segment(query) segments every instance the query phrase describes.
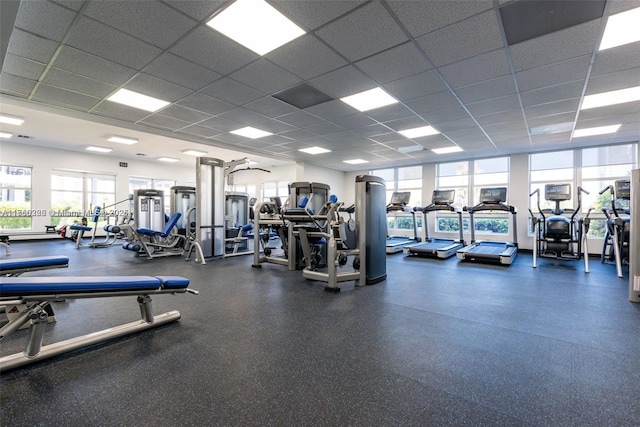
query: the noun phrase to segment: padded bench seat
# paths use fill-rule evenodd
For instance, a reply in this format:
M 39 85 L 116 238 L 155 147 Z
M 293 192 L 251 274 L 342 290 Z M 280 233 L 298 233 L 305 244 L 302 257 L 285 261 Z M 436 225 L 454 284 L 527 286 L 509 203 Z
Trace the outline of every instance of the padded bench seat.
M 168 290 L 185 290 L 189 284 L 189 279 L 177 276 L 160 276 L 156 277 L 146 276 L 116 276 L 112 277 L 98 276 L 90 276 L 86 277 L 15 277 L 3 278 L 0 284 L 0 297 L 19 297 L 54 294 L 58 295 L 85 293 L 89 294 L 103 292 L 139 292 Z
M 14 274 L 53 268 L 61 268 L 68 267 L 69 259 L 67 256 L 44 256 L 42 257 L 21 258 L 3 259 L 0 260 L 0 275 Z

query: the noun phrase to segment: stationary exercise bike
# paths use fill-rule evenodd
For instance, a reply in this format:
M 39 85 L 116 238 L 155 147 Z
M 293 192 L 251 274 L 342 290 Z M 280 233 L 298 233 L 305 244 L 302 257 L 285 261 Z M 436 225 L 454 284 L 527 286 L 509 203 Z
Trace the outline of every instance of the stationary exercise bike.
M 540 205 L 540 193 L 538 188 L 529 196 L 537 195 L 537 206 L 539 214 L 534 216 L 533 211 L 529 209 L 534 227 L 534 236 L 533 267 L 537 268 L 537 258 L 547 258 L 559 260 L 578 261 L 584 258 L 585 272 L 589 273 L 587 238 L 590 222 L 589 214 L 593 208 L 589 209 L 587 215 L 583 218 L 579 216 L 581 208 L 581 193 L 590 194 L 585 190 L 578 186 L 577 198 L 578 202 L 576 208 L 560 208 L 560 202 L 571 200 L 571 184 L 546 184 L 545 189 L 545 200 L 555 202 L 555 207 L 551 209 L 542 209 Z
M 601 260 L 604 263 L 615 261 L 618 277 L 623 277 L 622 270 L 622 265 L 629 265 L 630 223 L 630 207 L 625 207 L 617 206 L 617 201 L 630 201 L 631 180 L 616 180 L 614 185 L 610 185 L 601 190 L 599 194 L 603 194 L 609 190 L 611 207 L 603 207 L 602 210 L 607 219 L 606 224 L 606 234 L 604 239 Z

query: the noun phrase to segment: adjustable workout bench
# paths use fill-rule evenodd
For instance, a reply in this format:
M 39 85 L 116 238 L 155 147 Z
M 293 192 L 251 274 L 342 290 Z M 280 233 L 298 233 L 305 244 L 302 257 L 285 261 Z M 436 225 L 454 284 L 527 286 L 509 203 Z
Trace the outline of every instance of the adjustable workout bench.
M 48 269 L 60 268 L 64 268 L 68 267 L 69 259 L 67 256 L 45 256 L 41 257 L 25 258 L 0 259 L 0 276 L 7 276 L 11 277 L 18 276 L 24 273 Z
M 29 329 L 25 349 L 21 353 L 0 357 L 0 371 L 11 369 L 84 347 L 165 324 L 177 320 L 181 317 L 177 310 L 154 316 L 152 312 L 151 295 L 186 293 L 198 294 L 198 292 L 188 288 L 189 279 L 177 276 L 117 276 L 113 277 L 4 277 L 0 282 L 0 305 L 26 304 L 28 308 L 0 329 L 0 342 L 29 321 Z M 45 309 L 53 300 L 64 299 L 119 297 L 117 296 L 137 296 L 141 316 L 140 320 L 48 345 L 42 346 L 43 337 L 48 319 L 48 315 Z

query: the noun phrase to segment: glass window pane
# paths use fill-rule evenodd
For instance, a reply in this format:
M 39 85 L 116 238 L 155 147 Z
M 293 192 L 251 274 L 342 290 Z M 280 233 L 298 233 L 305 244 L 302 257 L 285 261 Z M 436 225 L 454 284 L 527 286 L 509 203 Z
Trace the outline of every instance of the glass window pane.
M 385 181 L 393 181 L 395 179 L 394 176 L 394 169 L 392 168 L 390 169 L 383 169 L 373 170 L 371 171 L 371 175 L 379 177 L 385 179 Z M 387 182 L 387 186 L 389 186 L 388 182 Z
M 500 173 L 489 173 L 474 175 L 474 184 L 479 185 L 507 185 L 509 177 L 507 172 Z
M 422 166 L 414 166 L 412 167 L 402 167 L 398 168 L 398 180 L 422 180 Z
M 469 177 L 465 175 L 461 176 L 442 177 L 438 178 L 438 188 L 449 187 L 456 187 L 467 186 L 469 182 Z
M 476 232 L 482 234 L 509 234 L 509 220 L 506 218 L 500 218 L 480 217 L 476 218 L 474 215 L 474 227 Z
M 499 158 L 483 159 L 474 161 L 474 173 L 477 174 L 493 173 L 498 172 L 508 172 L 509 168 L 509 157 L 501 157 Z
M 51 185 L 52 190 L 80 191 L 83 191 L 83 177 L 80 175 L 66 175 L 56 173 L 52 174 Z
M 582 152 L 582 165 L 585 166 L 611 165 L 620 164 L 628 164 L 631 159 L 635 159 L 635 144 L 627 144 L 625 145 L 620 145 L 583 149 Z
M 417 179 L 398 181 L 398 190 L 411 189 L 415 189 L 422 188 L 422 179 L 420 178 L 421 179 Z
M 531 154 L 530 159 L 530 168 L 532 171 L 539 170 L 573 168 L 573 151 L 563 151 Z
M 4 187 L 25 188 L 31 188 L 31 168 L 10 166 L 0 166 L 0 186 Z
M 469 162 L 465 161 L 461 162 L 444 163 L 438 164 L 438 173 L 437 171 L 439 177 L 447 176 L 464 175 L 469 175 Z
M 531 181 L 534 182 L 553 180 L 564 181 L 573 181 L 573 177 L 574 173 L 573 169 L 552 169 L 554 170 L 535 171 L 531 170 Z
M 624 164 L 586 167 L 582 168 L 582 175 L 583 179 L 605 178 L 612 177 L 626 177 L 630 176 L 631 170 L 633 169 L 633 165 L 629 163 Z M 627 163 L 629 160 L 627 158 Z

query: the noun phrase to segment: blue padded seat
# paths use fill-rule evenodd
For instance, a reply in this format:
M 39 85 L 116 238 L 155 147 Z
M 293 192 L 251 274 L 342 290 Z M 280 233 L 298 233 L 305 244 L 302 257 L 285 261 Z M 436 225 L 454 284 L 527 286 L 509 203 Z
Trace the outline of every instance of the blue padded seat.
M 103 230 L 108 232 L 116 234 L 121 232 L 121 227 L 117 225 L 105 225 L 103 228 Z
M 165 225 L 162 231 L 159 231 L 145 228 L 141 228 L 137 229 L 137 232 L 142 234 L 149 235 L 158 235 L 162 237 L 167 237 L 171 232 L 171 231 L 176 225 L 181 216 L 181 212 L 175 212 L 169 219 Z
M 37 257 L 17 259 L 4 259 L 0 260 L 0 272 L 7 270 L 27 269 L 34 268 L 40 268 L 56 266 L 67 266 L 69 262 L 69 258 L 66 256 L 44 256 L 42 257 Z
M 160 280 L 163 289 L 184 289 L 190 284 L 190 280 L 187 278 L 179 276 L 156 276 L 156 278 Z
M 2 297 L 13 296 L 21 296 L 47 294 L 88 293 L 95 292 L 110 291 L 114 292 L 119 291 L 150 291 L 159 289 L 162 283 L 159 278 L 147 276 L 116 276 L 112 277 L 98 276 L 89 276 L 85 277 L 17 277 L 3 278 L 0 284 L 0 294 Z
M 91 231 L 92 229 L 92 227 L 80 225 L 75 224 L 77 225 L 72 225 L 71 224 L 70 229 L 75 230 Z

